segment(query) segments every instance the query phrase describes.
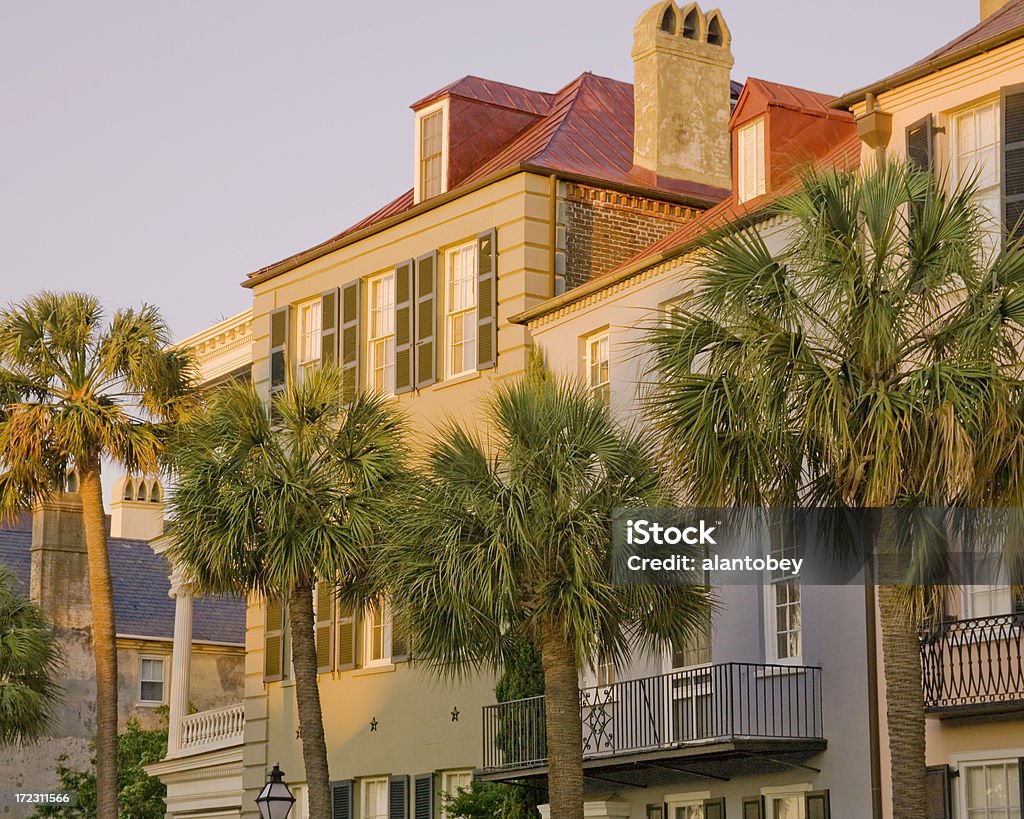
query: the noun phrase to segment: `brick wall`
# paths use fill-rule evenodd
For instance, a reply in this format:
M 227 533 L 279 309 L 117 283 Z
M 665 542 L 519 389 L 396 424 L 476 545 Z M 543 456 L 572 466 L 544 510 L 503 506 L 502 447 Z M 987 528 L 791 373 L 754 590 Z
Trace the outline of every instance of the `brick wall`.
M 677 229 L 701 212 L 693 208 L 574 183 L 561 183 L 557 250 L 562 256 L 557 266 L 562 279 L 559 289 L 571 289 L 614 268 L 646 247 Z

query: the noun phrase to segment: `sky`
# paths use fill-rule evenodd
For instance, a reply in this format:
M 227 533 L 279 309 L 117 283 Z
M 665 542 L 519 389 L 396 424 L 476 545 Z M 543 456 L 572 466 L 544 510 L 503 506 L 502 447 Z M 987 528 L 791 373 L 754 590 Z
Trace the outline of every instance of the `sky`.
M 42 290 L 85 290 L 99 296 L 109 309 L 147 302 L 160 307 L 177 340 L 249 307 L 249 292 L 238 286 L 246 274 L 331 236 L 412 186 L 413 118 L 408 104 L 468 73 L 553 92 L 584 71 L 631 81 L 632 26 L 648 4 L 642 0 L 601 1 L 523 0 L 513 3 L 316 0 L 185 0 L 163 4 L 148 0 L 0 0 L 0 305 Z M 978 22 L 977 0 L 776 0 L 720 0 L 724 17 L 733 34 L 734 80 L 750 75 L 836 94 L 864 85 L 916 60 Z

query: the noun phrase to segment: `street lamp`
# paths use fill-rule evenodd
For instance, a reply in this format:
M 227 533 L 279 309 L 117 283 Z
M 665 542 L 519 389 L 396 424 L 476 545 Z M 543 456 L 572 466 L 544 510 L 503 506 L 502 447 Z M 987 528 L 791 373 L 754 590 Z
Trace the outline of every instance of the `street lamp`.
M 275 763 L 272 769 L 268 774 L 266 784 L 256 799 L 261 819 L 286 819 L 295 801 L 294 797 L 283 780 L 284 774 L 279 767 L 279 763 Z

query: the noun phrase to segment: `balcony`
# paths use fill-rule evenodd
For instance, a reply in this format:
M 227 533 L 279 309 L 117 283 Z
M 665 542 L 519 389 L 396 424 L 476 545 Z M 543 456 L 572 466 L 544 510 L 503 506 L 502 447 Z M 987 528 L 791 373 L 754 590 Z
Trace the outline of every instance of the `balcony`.
M 181 719 L 180 748 L 179 755 L 198 753 L 241 744 L 243 740 L 244 724 L 244 706 L 239 703 L 230 706 L 209 710 L 188 715 Z
M 810 755 L 826 748 L 822 725 L 821 671 L 819 667 L 725 663 L 581 690 L 584 768 L 588 771 L 654 767 L 682 770 L 673 760 L 685 759 L 687 765 L 755 756 Z M 475 775 L 487 781 L 544 775 L 547 763 L 543 696 L 484 707 L 484 765 Z
M 920 632 L 925 714 L 942 718 L 1005 713 L 1024 709 L 1024 614 L 1008 614 L 998 616 L 946 621 Z

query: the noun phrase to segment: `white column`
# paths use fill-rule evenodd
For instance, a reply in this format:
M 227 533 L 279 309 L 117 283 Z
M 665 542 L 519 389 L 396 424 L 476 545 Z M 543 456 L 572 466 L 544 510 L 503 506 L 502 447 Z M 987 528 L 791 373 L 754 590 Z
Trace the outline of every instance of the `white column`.
M 181 720 L 189 713 L 190 679 L 192 631 L 192 589 L 190 584 L 181 577 L 179 571 L 172 573 L 171 589 L 169 593 L 175 600 L 175 617 L 171 671 L 168 728 L 168 757 L 175 756 L 181 749 Z

